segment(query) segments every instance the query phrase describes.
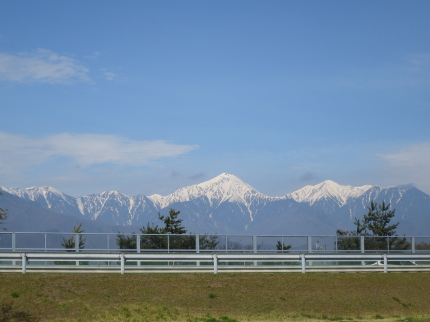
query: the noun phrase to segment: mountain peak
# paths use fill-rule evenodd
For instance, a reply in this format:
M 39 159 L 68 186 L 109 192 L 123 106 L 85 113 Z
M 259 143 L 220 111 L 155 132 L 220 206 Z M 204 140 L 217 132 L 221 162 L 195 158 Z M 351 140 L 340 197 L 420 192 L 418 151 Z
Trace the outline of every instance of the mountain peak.
M 175 202 L 183 202 L 205 196 L 212 205 L 213 202 L 218 204 L 226 201 L 235 202 L 242 202 L 246 204 L 248 199 L 252 197 L 257 197 L 268 198 L 234 175 L 226 173 L 222 173 L 214 178 L 204 182 L 179 189 L 173 193 L 165 197 L 154 195 L 147 197 L 162 207 Z
M 354 187 L 349 185 L 345 186 L 339 184 L 335 182 L 330 180 L 325 181 L 313 186 L 309 185 L 302 188 L 294 192 L 286 195 L 287 197 L 293 199 L 298 202 L 306 202 L 311 205 L 318 201 L 322 199 L 333 199 L 337 202 L 339 206 L 343 206 L 347 201 L 351 197 L 358 197 L 362 195 L 372 187 L 371 185 L 367 185 L 359 187 Z

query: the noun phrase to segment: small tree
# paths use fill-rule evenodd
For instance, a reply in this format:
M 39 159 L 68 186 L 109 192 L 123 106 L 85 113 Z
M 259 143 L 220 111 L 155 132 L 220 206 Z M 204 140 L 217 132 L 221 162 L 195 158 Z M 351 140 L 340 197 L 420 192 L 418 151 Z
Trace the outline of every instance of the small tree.
M 178 219 L 178 215 L 180 214 L 180 211 L 175 211 L 172 207 L 169 211 L 169 215 L 167 216 L 160 216 L 160 213 L 158 218 L 163 221 L 165 226 L 164 227 L 159 229 L 160 233 L 163 234 L 184 234 L 187 232 L 185 228 L 181 226 L 183 219 Z
M 396 231 L 395 230 L 400 223 L 390 225 L 391 220 L 395 215 L 395 209 L 390 210 L 391 204 L 386 205 L 384 200 L 381 205 L 375 202 L 376 201 L 371 201 L 370 207 L 368 207 L 368 214 L 364 216 L 363 220 L 361 221 L 355 218 L 355 224 L 357 227 L 357 233 L 367 233 L 368 229 L 370 231 L 372 236 L 391 236 L 395 235 Z
M 345 237 L 338 241 L 337 244 L 338 249 L 359 250 L 360 248 L 360 236 L 366 236 L 365 243 L 365 249 L 372 250 L 382 250 L 388 248 L 387 241 L 387 237 L 396 236 L 396 229 L 400 223 L 390 224 L 395 214 L 395 209 L 390 210 L 391 206 L 390 204 L 386 204 L 384 200 L 381 204 L 379 204 L 372 200 L 368 209 L 368 213 L 364 215 L 362 220 L 355 218 L 354 224 L 356 227 L 356 231 L 348 231 L 336 230 L 337 236 Z M 390 249 L 402 250 L 408 248 L 409 244 L 405 238 L 392 237 L 390 240 Z
M 73 236 L 67 239 L 63 238 L 63 241 L 62 246 L 67 249 L 75 249 L 75 236 Z M 74 228 L 71 233 L 80 234 L 84 232 L 84 230 L 81 230 L 82 223 L 78 225 L 80 226 L 74 226 Z M 85 241 L 87 239 L 82 238 L 81 234 L 79 237 L 79 249 L 84 249 Z
M 276 247 L 278 251 L 288 250 L 293 246 L 291 245 L 286 245 L 280 241 L 277 241 Z
M 5 210 L 1 208 L 0 209 L 0 226 L 5 224 L 5 220 L 7 219 L 7 215 L 6 210 Z M 4 230 L 8 230 L 4 227 L 2 229 Z M 1 195 L 2 195 L 1 191 L 0 194 Z

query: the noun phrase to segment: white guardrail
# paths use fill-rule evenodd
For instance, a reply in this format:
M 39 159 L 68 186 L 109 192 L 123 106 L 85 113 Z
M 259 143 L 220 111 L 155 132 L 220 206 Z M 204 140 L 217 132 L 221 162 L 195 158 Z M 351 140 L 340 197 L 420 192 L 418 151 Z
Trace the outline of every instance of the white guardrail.
M 430 271 L 430 254 L 304 254 L 288 254 L 276 253 L 268 254 L 232 253 L 228 254 L 218 253 L 171 253 L 167 254 L 153 253 L 78 253 L 74 252 L 52 253 L 22 252 L 5 252 L 0 254 L 0 261 L 12 262 L 11 266 L 0 265 L 0 271 L 20 271 L 24 273 L 28 271 L 36 272 L 47 271 L 76 272 L 119 272 L 123 275 L 126 271 L 133 272 L 166 272 L 166 267 L 140 265 L 148 262 L 168 264 L 173 263 L 167 271 L 172 272 L 186 271 L 191 272 L 212 272 L 216 274 L 220 271 L 230 272 L 235 271 L 296 271 L 304 273 L 308 271 L 381 271 L 385 273 L 389 271 Z M 98 262 L 118 262 L 120 267 L 113 265 L 108 269 L 100 269 L 100 266 L 80 265 L 78 264 L 85 261 Z M 55 262 L 61 265 L 41 266 L 29 266 L 30 262 Z M 338 262 L 361 262 L 361 265 L 333 265 Z M 184 263 L 191 262 L 192 266 L 174 266 L 175 262 Z M 410 265 L 401 265 L 389 264 L 402 261 L 410 263 Z M 64 262 L 76 262 L 76 266 L 64 265 Z M 135 263 L 135 266 L 127 265 L 126 262 Z M 328 262 L 332 265 L 320 265 Z M 233 266 L 225 265 L 232 262 Z

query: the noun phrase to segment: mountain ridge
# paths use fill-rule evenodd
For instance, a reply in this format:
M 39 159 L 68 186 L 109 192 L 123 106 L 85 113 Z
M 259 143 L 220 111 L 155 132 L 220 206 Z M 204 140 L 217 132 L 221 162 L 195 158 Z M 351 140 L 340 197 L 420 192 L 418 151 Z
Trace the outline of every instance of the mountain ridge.
M 156 195 L 145 196 L 143 194 L 131 197 L 114 190 L 108 190 L 101 193 L 83 196 L 76 198 L 67 195 L 51 187 L 10 188 L 0 187 L 1 189 L 24 199 L 35 201 L 44 207 L 65 214 L 71 214 L 79 218 L 96 221 L 104 221 L 114 225 L 125 226 L 141 226 L 150 223 L 157 224 L 159 212 L 164 213 L 170 208 L 180 210 L 186 226 L 191 231 L 198 233 L 265 233 L 265 231 L 288 231 L 292 234 L 305 233 L 311 231 L 326 233 L 334 233 L 336 229 L 353 229 L 352 219 L 365 213 L 367 207 L 371 200 L 390 202 L 398 211 L 400 220 L 411 227 L 430 218 L 430 196 L 411 186 L 387 187 L 368 185 L 357 187 L 340 185 L 333 181 L 327 180 L 313 186 L 309 185 L 280 197 L 267 196 L 259 192 L 251 186 L 232 174 L 224 173 L 201 183 L 181 188 L 166 196 Z M 273 230 L 270 225 L 277 225 Z

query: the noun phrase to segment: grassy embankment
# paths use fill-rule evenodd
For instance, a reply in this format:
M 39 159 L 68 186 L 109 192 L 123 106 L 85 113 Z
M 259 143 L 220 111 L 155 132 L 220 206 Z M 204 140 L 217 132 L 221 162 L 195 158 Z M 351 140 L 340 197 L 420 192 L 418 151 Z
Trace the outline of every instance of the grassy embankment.
M 331 321 L 430 321 L 430 273 L 425 273 L 346 273 L 342 274 L 316 273 L 301 274 L 295 273 L 255 274 L 251 273 L 235 274 L 129 274 L 123 275 L 109 274 L 26 274 L 7 273 L 0 275 L 0 321 L 128 321 L 132 322 L 145 321 L 202 321 L 206 322 L 225 321 Z

